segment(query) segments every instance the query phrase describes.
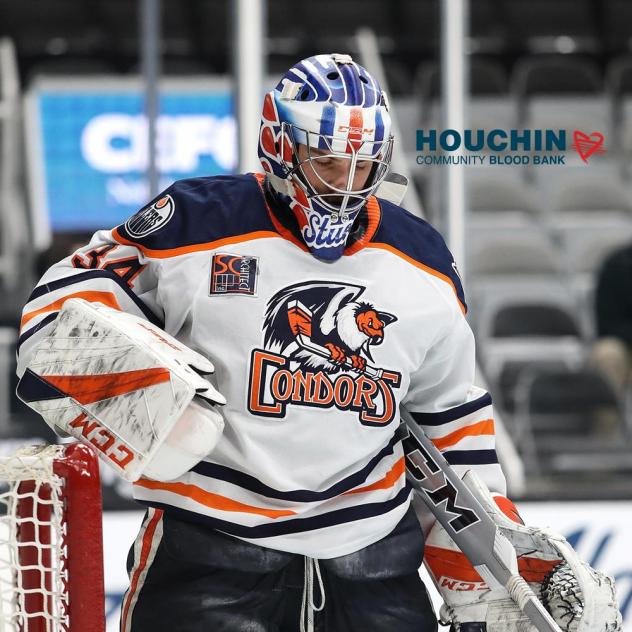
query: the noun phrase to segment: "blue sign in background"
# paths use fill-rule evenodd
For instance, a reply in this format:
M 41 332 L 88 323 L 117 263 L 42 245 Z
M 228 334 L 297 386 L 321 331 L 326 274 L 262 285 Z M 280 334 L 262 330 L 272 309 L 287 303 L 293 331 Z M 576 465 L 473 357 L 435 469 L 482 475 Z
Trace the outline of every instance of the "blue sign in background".
M 142 97 L 141 92 L 80 89 L 76 90 L 42 90 L 37 93 L 37 107 L 41 128 L 42 164 L 31 167 L 43 169 L 44 196 L 53 232 L 90 230 L 113 227 L 147 203 L 149 194 L 144 171 L 147 159 L 146 121 L 142 115 Z M 161 95 L 157 150 L 162 189 L 180 178 L 231 173 L 236 167 L 236 138 L 231 95 L 227 89 L 195 92 L 166 92 Z

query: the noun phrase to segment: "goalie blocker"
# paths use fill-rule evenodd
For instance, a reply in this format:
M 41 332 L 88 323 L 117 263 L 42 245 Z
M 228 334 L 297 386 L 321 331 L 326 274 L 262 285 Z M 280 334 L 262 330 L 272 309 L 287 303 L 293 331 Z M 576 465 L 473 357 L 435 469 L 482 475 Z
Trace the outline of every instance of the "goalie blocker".
M 213 449 L 222 433 L 225 422 L 215 406 L 226 403 L 224 398 L 203 375 L 214 373 L 214 367 L 210 361 L 142 318 L 82 299 L 70 299 L 65 302 L 50 334 L 39 343 L 18 385 L 18 397 L 39 413 L 55 431 L 92 444 L 98 449 L 101 458 L 125 479 L 133 482 L 143 476 L 160 480 L 172 480 L 190 469 Z
M 582 561 L 564 538 L 548 529 L 529 527 L 516 520 L 515 507 L 503 497 L 495 498 L 473 472 L 468 471 L 463 479 L 483 508 L 516 550 L 519 572 L 540 599 L 562 632 L 622 632 L 622 620 L 617 605 L 613 580 Z M 503 588 L 492 588 L 482 579 L 439 522 L 435 522 L 427 538 L 424 561 L 436 586 L 444 601 L 440 614 L 442 623 L 451 625 L 450 632 L 529 632 L 536 629 Z

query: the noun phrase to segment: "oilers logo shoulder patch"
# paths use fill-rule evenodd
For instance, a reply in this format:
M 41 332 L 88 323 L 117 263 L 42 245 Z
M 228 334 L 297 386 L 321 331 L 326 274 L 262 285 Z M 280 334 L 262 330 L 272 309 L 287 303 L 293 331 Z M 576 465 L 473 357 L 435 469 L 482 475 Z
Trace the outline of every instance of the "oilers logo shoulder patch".
M 175 204 L 173 199 L 170 195 L 166 195 L 161 198 L 151 205 L 139 211 L 127 220 L 125 224 L 125 230 L 132 238 L 141 238 L 154 232 L 166 225 L 170 221 L 173 216 L 175 208 Z

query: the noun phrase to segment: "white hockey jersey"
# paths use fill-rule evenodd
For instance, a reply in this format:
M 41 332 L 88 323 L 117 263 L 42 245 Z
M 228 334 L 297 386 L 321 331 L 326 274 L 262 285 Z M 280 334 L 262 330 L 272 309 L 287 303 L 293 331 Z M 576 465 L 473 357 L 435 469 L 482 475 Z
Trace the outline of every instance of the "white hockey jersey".
M 387 536 L 407 510 L 412 492 L 405 479 L 405 459 L 398 430 L 398 406 L 403 403 L 457 470 L 474 469 L 493 490 L 504 493 L 504 479 L 497 461 L 490 396 L 474 386 L 474 339 L 466 321 L 462 287 L 451 256 L 439 234 L 426 223 L 387 201 L 371 198 L 341 259 L 331 264 L 314 258 L 302 243 L 286 209 L 278 208 L 264 193 L 261 175 L 199 178 L 177 182 L 117 229 L 98 231 L 89 244 L 50 269 L 35 288 L 22 314 L 18 373 L 24 372 L 31 350 L 46 333 L 64 301 L 75 296 L 145 316 L 190 347 L 208 356 L 216 367 L 216 386 L 226 397 L 224 434 L 214 452 L 178 480 L 164 483 L 143 478 L 133 485 L 137 501 L 260 545 L 326 559 L 350 553 Z

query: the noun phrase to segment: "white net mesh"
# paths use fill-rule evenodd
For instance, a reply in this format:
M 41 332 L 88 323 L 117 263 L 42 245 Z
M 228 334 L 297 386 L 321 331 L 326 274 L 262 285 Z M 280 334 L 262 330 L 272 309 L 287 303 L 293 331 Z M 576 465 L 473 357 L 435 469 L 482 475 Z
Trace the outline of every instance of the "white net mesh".
M 65 632 L 69 630 L 68 616 L 66 523 L 64 517 L 63 479 L 53 473 L 53 462 L 62 454 L 63 446 L 42 446 L 24 448 L 9 456 L 0 458 L 0 632 Z

